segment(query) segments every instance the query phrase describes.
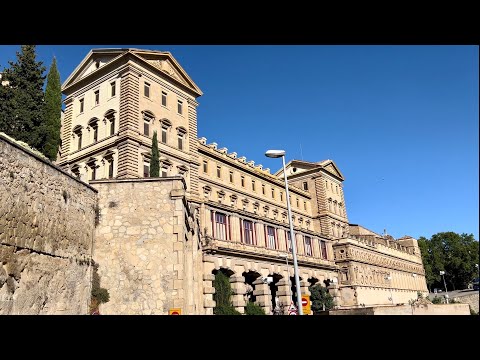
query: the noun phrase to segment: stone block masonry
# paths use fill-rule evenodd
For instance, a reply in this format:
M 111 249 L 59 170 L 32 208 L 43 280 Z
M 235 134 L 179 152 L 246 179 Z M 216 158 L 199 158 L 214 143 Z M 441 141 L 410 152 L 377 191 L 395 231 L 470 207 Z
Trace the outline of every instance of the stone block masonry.
M 0 134 L 0 314 L 87 314 L 90 300 L 91 284 L 91 259 L 95 222 L 96 190 L 73 177 L 9 138 Z
M 201 265 L 201 254 L 195 241 L 195 223 L 185 200 L 185 181 L 181 176 L 168 178 L 153 178 L 91 181 L 91 183 L 99 192 L 100 222 L 96 229 L 94 259 L 99 265 L 100 285 L 109 291 L 110 301 L 100 306 L 100 314 L 168 314 L 170 308 L 182 308 L 182 314 L 199 313 L 200 309 L 196 305 L 201 304 L 202 294 L 194 285 L 194 273 Z

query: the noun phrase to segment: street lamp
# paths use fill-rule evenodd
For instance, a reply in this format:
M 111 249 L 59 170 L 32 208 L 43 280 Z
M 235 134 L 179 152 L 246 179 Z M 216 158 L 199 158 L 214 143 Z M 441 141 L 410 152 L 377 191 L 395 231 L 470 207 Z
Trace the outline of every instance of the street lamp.
M 291 239 L 292 243 L 292 253 L 294 265 L 294 272 L 296 288 L 298 311 L 298 315 L 303 315 L 302 301 L 301 299 L 300 282 L 298 272 L 298 266 L 296 252 L 296 244 L 293 226 L 289 195 L 288 188 L 288 184 L 286 172 L 285 159 L 285 150 L 268 150 L 264 155 L 270 158 L 277 158 L 281 157 L 282 159 L 284 179 L 285 181 L 285 187 L 287 206 L 289 222 Z
M 442 276 L 444 284 L 446 294 L 445 296 L 447 305 L 449 302 L 449 297 L 446 284 L 444 274 L 445 276 L 445 271 L 440 271 L 440 275 Z

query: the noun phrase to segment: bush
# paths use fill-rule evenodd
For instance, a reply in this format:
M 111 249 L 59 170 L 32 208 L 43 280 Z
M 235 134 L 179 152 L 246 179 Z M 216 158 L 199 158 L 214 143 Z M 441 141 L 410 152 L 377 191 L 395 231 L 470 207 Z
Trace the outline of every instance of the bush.
M 475 312 L 475 309 L 474 311 L 470 305 L 470 315 L 479 315 L 479 313 Z
M 92 266 L 93 266 L 92 282 L 91 297 L 90 314 L 99 314 L 99 304 L 105 303 L 109 301 L 109 294 L 108 290 L 100 286 L 100 278 L 98 274 L 98 263 L 93 262 Z
M 443 304 L 444 302 L 442 298 L 437 296 L 436 296 L 432 299 L 432 303 L 435 304 Z
M 234 309 L 234 307 L 230 305 L 231 306 L 226 305 L 228 306 L 220 305 L 222 306 L 216 306 L 214 309 L 214 314 L 217 315 L 241 315 L 241 313 Z
M 328 292 L 327 287 L 322 287 L 319 283 L 309 287 L 309 291 L 311 292 L 311 308 L 315 315 L 325 310 L 330 310 L 334 308 L 335 304 L 334 298 Z
M 214 309 L 214 315 L 240 315 L 240 313 L 234 309 L 230 299 L 231 299 L 232 291 L 230 282 L 229 277 L 222 272 L 223 271 L 219 271 L 215 274 L 215 278 L 213 282 L 213 285 L 215 289 L 214 298 L 216 302 L 216 306 Z
M 254 303 L 249 301 L 246 306 L 245 309 L 245 314 L 248 315 L 266 315 L 266 314 L 263 308 L 257 304 Z

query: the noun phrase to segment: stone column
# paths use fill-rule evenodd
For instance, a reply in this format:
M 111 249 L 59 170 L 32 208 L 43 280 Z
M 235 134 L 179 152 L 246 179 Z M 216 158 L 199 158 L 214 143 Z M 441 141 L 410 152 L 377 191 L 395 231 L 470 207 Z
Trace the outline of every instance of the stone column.
M 333 296 L 335 304 L 335 308 L 337 308 L 341 305 L 340 303 L 341 299 L 340 294 L 339 287 L 337 283 L 333 283 L 329 286 L 327 287 L 329 294 L 331 294 Z
M 216 303 L 213 299 L 213 294 L 215 293 L 215 289 L 213 286 L 213 282 L 215 278 L 216 277 L 212 274 L 204 274 L 203 277 L 203 284 L 204 302 L 205 314 L 208 315 L 213 315 L 213 309 L 216 305 Z
M 232 297 L 232 303 L 236 310 L 243 314 L 245 310 L 246 303 L 244 295 L 245 295 L 246 291 L 245 278 L 242 276 L 236 276 L 232 275 L 230 278 L 230 281 L 233 294 Z
M 253 283 L 255 287 L 255 289 L 253 293 L 256 297 L 256 303 L 261 306 L 264 310 L 266 314 L 271 314 L 271 310 L 272 305 L 271 298 L 271 292 L 270 288 L 268 284 L 263 283 L 262 277 L 258 277 Z
M 276 294 L 279 298 L 279 306 L 283 306 L 284 312 L 284 314 L 287 314 L 288 307 L 290 306 L 291 300 L 291 293 L 290 282 L 285 279 L 280 279 L 277 283 L 277 287 L 278 289 L 276 293 Z

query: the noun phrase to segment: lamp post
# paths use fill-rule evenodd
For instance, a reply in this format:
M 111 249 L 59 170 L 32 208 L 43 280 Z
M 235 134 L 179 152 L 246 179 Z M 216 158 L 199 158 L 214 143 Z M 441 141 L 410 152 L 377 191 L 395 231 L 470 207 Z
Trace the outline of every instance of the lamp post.
M 444 284 L 446 295 L 445 294 L 446 302 L 448 305 L 449 303 L 449 297 L 446 284 L 444 274 L 445 276 L 445 271 L 440 271 L 440 275 L 442 276 Z
M 288 184 L 286 172 L 285 159 L 285 150 L 268 150 L 264 155 L 270 158 L 277 158 L 281 157 L 282 159 L 284 179 L 285 181 L 285 187 L 287 206 L 289 222 L 291 239 L 292 243 L 292 253 L 294 265 L 294 274 L 296 287 L 297 301 L 298 311 L 298 315 L 303 315 L 302 301 L 301 298 L 300 282 L 298 272 L 298 266 L 296 252 L 296 244 L 293 226 L 289 195 L 288 188 Z

